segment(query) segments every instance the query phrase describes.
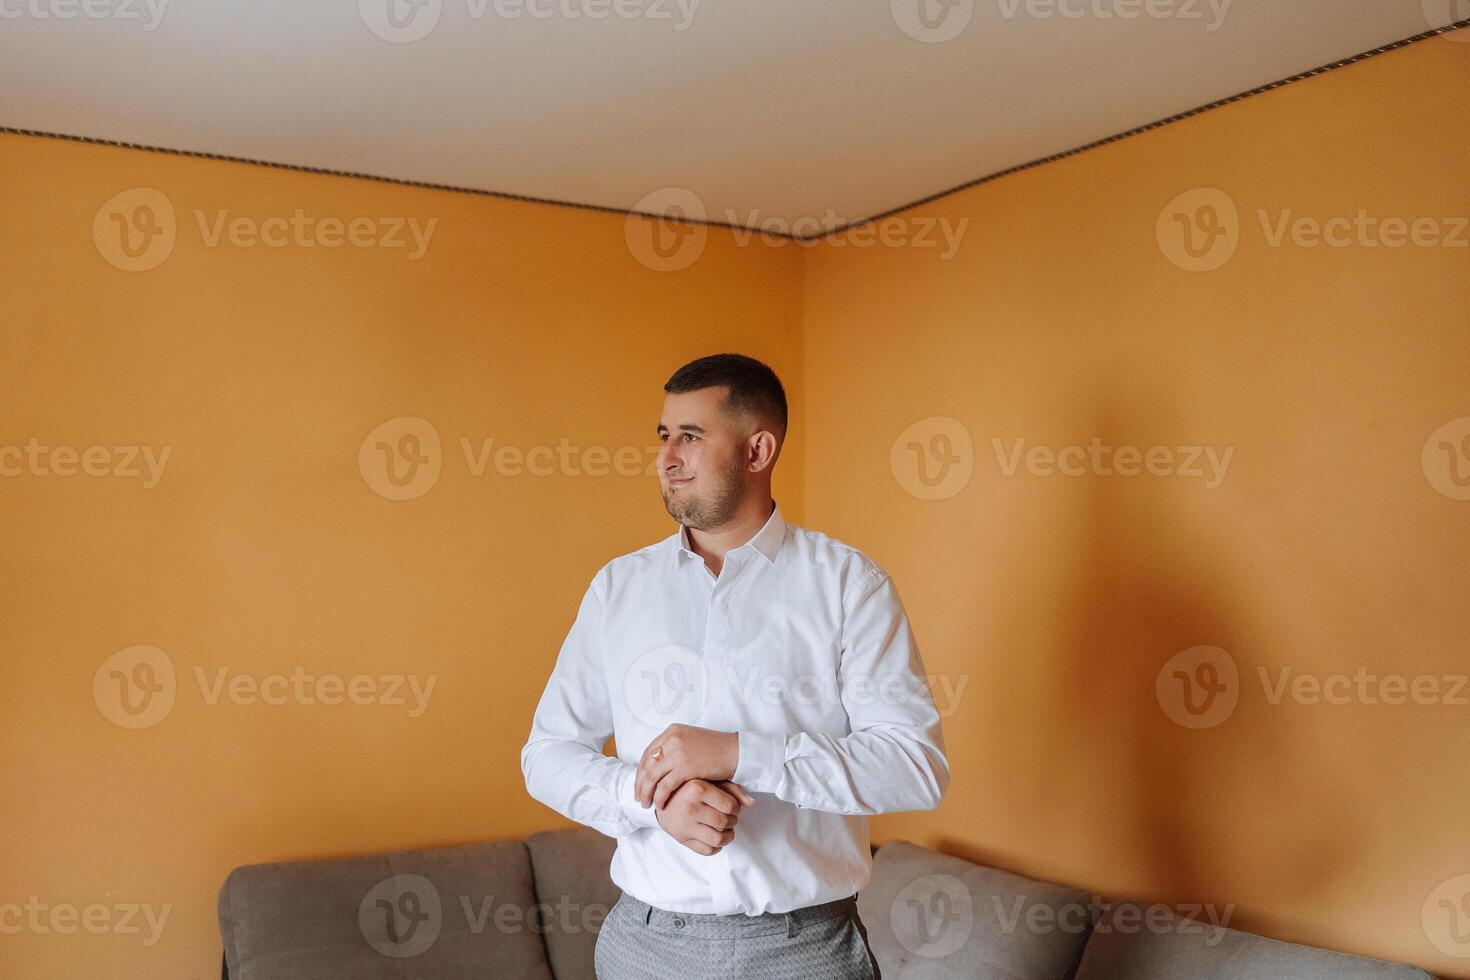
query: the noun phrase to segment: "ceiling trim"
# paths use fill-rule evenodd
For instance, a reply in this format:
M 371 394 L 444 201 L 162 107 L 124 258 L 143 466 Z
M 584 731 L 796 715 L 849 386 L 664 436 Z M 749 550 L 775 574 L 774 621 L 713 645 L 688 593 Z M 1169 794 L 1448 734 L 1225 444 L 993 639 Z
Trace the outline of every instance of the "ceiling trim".
M 1022 171 L 1074 156 L 1190 118 L 1299 81 L 1333 71 L 1453 31 L 1470 28 L 1470 17 L 1443 27 L 1436 28 L 1193 108 L 1095 141 L 1006 168 L 839 227 L 809 235 L 793 235 L 787 232 L 752 229 L 765 234 L 800 242 L 810 242 L 840 234 L 861 225 L 872 223 Z M 355 172 L 270 161 L 204 151 L 164 147 L 64 133 L 0 126 L 0 134 L 52 139 L 197 158 L 306 173 L 354 179 L 604 213 L 658 219 L 667 217 L 623 208 Z M 684 218 L 685 223 L 742 231 L 753 230 L 726 222 Z
M 1003 169 L 866 218 L 857 219 L 833 230 L 810 236 L 798 237 L 798 241 L 814 240 L 840 234 L 860 225 L 874 222 L 1010 175 L 1083 153 L 1268 92 L 1286 85 L 1323 74 L 1437 36 L 1470 27 L 1470 17 L 1443 27 L 1433 29 L 1275 81 L 1261 85 L 1198 107 L 1063 151 Z
M 80 135 L 28 129 L 0 125 L 0 134 L 6 134 L 58 140 L 203 159 L 305 173 L 371 181 L 402 186 L 482 196 L 535 204 L 547 205 L 614 214 L 667 220 L 667 215 L 657 215 L 614 207 L 431 182 L 257 159 L 232 155 L 143 144 Z M 683 223 L 745 231 L 743 227 L 715 220 L 682 218 Z M 791 238 L 790 234 L 772 231 L 765 234 Z

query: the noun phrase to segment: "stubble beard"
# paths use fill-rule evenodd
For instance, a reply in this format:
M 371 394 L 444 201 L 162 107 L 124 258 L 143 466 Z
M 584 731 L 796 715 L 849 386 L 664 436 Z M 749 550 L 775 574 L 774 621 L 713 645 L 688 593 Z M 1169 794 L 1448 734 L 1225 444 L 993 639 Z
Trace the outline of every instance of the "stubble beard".
M 726 524 L 737 511 L 745 496 L 745 486 L 741 478 L 742 466 L 738 456 L 731 460 L 729 467 L 717 474 L 718 478 L 713 488 L 703 495 L 692 494 L 686 489 L 676 494 L 665 488 L 662 493 L 666 510 L 679 523 L 696 530 L 711 530 Z

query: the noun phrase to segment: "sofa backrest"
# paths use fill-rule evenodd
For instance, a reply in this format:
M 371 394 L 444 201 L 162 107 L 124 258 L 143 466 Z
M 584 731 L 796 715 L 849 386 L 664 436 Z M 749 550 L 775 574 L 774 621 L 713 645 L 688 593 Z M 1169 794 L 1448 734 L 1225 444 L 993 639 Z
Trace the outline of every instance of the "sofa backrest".
M 981 866 L 898 839 L 881 844 L 875 855 L 872 879 L 858 896 L 859 911 L 884 977 L 923 980 L 994 978 L 1036 980 L 1067 980 L 1080 958 L 1090 927 L 1088 896 L 1072 889 Z
M 544 932 L 543 936 L 551 969 L 557 980 L 595 980 L 595 946 L 602 923 L 621 893 L 608 874 L 617 841 L 591 828 L 579 827 L 534 833 L 525 841 L 531 858 L 537 902 L 543 908 Z
M 529 852 L 520 840 L 410 851 L 341 859 L 260 864 L 235 869 L 223 884 L 218 897 L 218 915 L 230 980 L 278 980 L 285 977 L 309 977 L 319 980 L 441 980 L 448 977 L 497 976 L 551 980 L 545 948 L 533 917 L 536 903 Z
M 1163 906 L 1147 906 L 1134 902 L 1121 902 L 1111 905 L 1097 921 L 1075 980 L 1171 980 L 1181 977 L 1207 977 L 1234 980 L 1272 980 L 1287 977 L 1297 980 L 1425 980 L 1430 975 L 1415 967 L 1288 943 L 1211 924 L 1189 915 L 1175 915 Z
M 616 841 L 589 828 L 580 827 L 535 833 L 524 842 L 506 841 L 337 859 L 250 865 L 233 871 L 219 891 L 219 920 L 230 980 L 278 980 L 284 976 L 318 980 L 422 980 L 488 976 L 554 980 L 594 980 L 596 934 L 619 894 L 608 873 Z M 1162 908 L 1121 901 L 1100 911 L 1091 895 L 976 864 L 895 839 L 876 848 L 872 878 L 858 896 L 859 911 L 884 976 L 896 980 L 974 978 L 1004 980 L 1174 980 L 1181 977 L 1210 977 L 1216 980 L 1427 980 L 1418 968 L 1286 943 L 1173 915 Z

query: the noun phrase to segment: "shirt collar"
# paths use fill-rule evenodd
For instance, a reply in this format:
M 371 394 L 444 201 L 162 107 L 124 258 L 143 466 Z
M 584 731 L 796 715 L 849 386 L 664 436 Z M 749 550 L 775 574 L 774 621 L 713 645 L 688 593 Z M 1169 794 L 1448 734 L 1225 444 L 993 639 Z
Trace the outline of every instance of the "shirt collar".
M 753 549 L 764 557 L 768 563 L 774 564 L 785 538 L 786 524 L 778 504 L 773 498 L 773 510 L 765 524 L 745 543 L 727 553 L 727 557 L 746 548 Z M 698 553 L 692 550 L 687 527 L 681 524 L 675 538 L 676 558 L 687 556 L 699 558 Z

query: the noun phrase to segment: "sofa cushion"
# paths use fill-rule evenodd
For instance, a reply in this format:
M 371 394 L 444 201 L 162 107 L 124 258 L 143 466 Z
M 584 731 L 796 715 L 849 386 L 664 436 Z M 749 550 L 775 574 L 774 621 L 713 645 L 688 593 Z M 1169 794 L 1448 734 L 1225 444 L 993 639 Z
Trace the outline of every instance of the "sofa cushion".
M 1069 976 L 1081 954 L 1090 924 L 1089 896 L 1072 889 L 981 866 L 896 839 L 877 848 L 871 881 L 858 895 L 859 912 L 885 979 L 932 980 L 939 978 L 996 978 L 1006 980 L 1063 980 Z
M 316 980 L 409 980 L 467 976 L 511 976 L 552 980 L 542 940 L 531 917 L 535 901 L 529 855 L 522 841 L 508 841 L 338 859 L 251 865 L 232 871 L 219 892 L 217 912 L 231 980 L 278 980 L 286 976 Z
M 1163 906 L 1145 906 L 1132 902 L 1120 902 L 1109 907 L 1099 919 L 1087 944 L 1076 980 L 1172 980 L 1183 977 L 1223 980 L 1276 980 L 1285 976 L 1298 980 L 1414 980 L 1430 976 L 1418 968 L 1283 942 L 1168 913 Z
M 557 980 L 595 980 L 595 946 L 602 923 L 621 893 L 608 874 L 617 841 L 591 828 L 581 827 L 533 833 L 525 842 L 530 853 L 537 900 L 550 967 Z

